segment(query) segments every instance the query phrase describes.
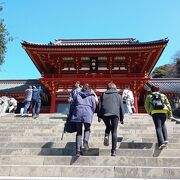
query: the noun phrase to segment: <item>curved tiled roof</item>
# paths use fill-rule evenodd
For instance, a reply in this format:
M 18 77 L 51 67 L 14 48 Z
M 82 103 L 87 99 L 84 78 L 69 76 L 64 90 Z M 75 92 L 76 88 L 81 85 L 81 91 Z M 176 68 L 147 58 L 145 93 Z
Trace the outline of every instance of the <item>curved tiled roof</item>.
M 152 85 L 158 86 L 160 88 L 160 92 L 167 93 L 180 93 L 180 78 L 158 78 L 156 79 L 152 79 L 149 81 L 148 82 L 145 86 L 145 89 L 148 90 L 148 88 Z
M 37 80 L 0 80 L 0 93 L 9 93 L 24 92 L 27 88 L 30 85 L 34 85 L 40 82 Z
M 160 78 L 156 78 L 158 79 L 153 79 L 149 80 L 147 84 L 144 86 L 145 90 L 148 90 L 151 85 L 155 85 L 159 86 L 161 92 L 168 93 L 180 93 L 180 78 L 166 78 L 162 79 Z M 38 83 L 41 83 L 37 80 L 0 80 L 0 94 L 1 92 L 6 93 L 6 92 L 8 93 L 13 92 L 11 93 L 18 92 L 24 92 L 26 88 L 30 85 L 34 85 Z
M 107 45 L 105 46 L 114 45 L 112 46 L 121 45 L 137 45 L 154 44 L 167 42 L 169 41 L 168 38 L 163 39 L 154 41 L 144 42 L 140 42 L 137 40 L 133 38 L 126 38 L 124 39 L 59 39 L 54 41 L 56 42 L 50 42 L 47 44 L 35 43 L 24 41 L 23 40 L 22 45 L 30 45 L 47 46 L 98 46 Z

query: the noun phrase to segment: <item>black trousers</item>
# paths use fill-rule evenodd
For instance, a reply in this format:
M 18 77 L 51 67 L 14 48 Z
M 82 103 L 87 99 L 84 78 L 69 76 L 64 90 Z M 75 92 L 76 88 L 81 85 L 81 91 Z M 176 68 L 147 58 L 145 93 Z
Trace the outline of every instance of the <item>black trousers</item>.
M 164 113 L 156 113 L 152 115 L 152 116 L 154 123 L 156 131 L 157 138 L 158 142 L 158 146 L 159 146 L 163 144 L 165 143 L 163 142 L 168 140 L 167 130 L 166 127 L 165 122 L 167 118 L 167 115 Z
M 80 135 L 82 136 L 83 124 L 84 124 L 84 132 L 89 131 L 90 131 L 90 128 L 91 124 L 87 123 L 86 123 L 77 122 L 76 124 L 77 130 L 77 136 Z
M 116 150 L 117 142 L 117 130 L 119 119 L 117 116 L 113 115 L 111 116 L 105 116 L 102 118 L 104 122 L 106 127 L 105 132 L 105 136 L 109 136 L 109 135 L 111 131 L 112 137 L 112 150 Z
M 82 137 L 83 131 L 82 133 L 83 129 L 83 124 L 84 126 L 84 134 L 83 141 L 87 141 L 87 142 L 89 141 L 90 133 L 90 128 L 91 124 L 87 123 L 85 123 L 77 122 L 76 125 L 77 130 L 76 139 L 76 149 L 77 153 L 79 151 L 81 151 L 82 145 Z

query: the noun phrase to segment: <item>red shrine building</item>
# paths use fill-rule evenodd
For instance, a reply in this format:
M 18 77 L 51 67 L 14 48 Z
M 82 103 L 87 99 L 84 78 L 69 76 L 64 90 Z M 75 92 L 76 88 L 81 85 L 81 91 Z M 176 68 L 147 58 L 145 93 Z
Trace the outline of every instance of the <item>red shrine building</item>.
M 59 39 L 52 43 L 44 44 L 33 43 L 25 41 L 22 42 L 22 46 L 29 56 L 41 74 L 41 78 L 39 80 L 44 86 L 48 92 L 50 97 L 50 101 L 49 112 L 51 113 L 64 111 L 64 110 L 68 105 L 67 99 L 75 81 L 80 81 L 82 85 L 86 83 L 90 84 L 91 88 L 99 95 L 105 90 L 108 83 L 113 81 L 117 86 L 117 88 L 123 90 L 127 85 L 132 90 L 135 98 L 135 106 L 138 112 L 144 89 L 144 86 L 150 79 L 149 75 L 160 57 L 168 42 L 168 39 L 163 39 L 155 41 L 145 42 L 139 42 L 138 40 L 131 38 L 125 39 Z

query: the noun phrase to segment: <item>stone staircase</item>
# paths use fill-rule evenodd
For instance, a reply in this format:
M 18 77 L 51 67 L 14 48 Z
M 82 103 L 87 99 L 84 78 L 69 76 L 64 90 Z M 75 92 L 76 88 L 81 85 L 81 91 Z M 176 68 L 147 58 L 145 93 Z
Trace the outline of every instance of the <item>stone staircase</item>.
M 78 158 L 75 156 L 75 133 L 71 134 L 64 134 L 63 141 L 61 139 L 64 123 L 64 117 L 59 114 L 41 114 L 39 118 L 35 120 L 30 117 L 21 118 L 19 115 L 10 114 L 0 117 L 0 179 L 17 177 L 27 179 L 31 177 L 47 177 L 51 178 L 64 177 L 64 178 L 69 177 L 73 178 L 77 177 L 100 178 L 128 178 L 161 179 L 180 179 L 180 124 L 175 121 L 166 121 L 169 137 L 169 143 L 167 147 L 161 151 L 157 149 L 156 136 L 153 123 L 150 116 L 146 114 L 134 114 L 130 116 L 126 116 L 124 122 L 125 122 L 124 126 L 119 125 L 118 130 L 118 143 L 117 154 L 114 158 L 110 156 L 110 152 L 111 146 L 107 147 L 103 146 L 104 131 L 105 127 L 103 122 L 98 123 L 95 115 L 92 126 L 91 136 L 89 144 L 90 148 L 88 151 L 83 150 L 83 156 Z

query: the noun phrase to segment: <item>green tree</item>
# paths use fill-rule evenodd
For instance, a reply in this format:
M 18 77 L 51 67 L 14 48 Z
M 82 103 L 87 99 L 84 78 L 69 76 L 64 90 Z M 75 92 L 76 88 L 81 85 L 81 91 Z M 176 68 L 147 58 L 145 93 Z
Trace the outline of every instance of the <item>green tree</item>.
M 1 66 L 4 62 L 5 55 L 7 47 L 6 44 L 7 46 L 7 42 L 12 40 L 12 37 L 10 37 L 8 32 L 4 23 L 4 20 L 2 19 L 0 19 L 0 64 Z M 3 9 L 1 5 L 0 6 L 0 11 L 4 10 Z
M 176 65 L 172 64 L 165 64 L 165 65 L 155 68 L 156 69 L 152 72 L 151 76 L 154 78 L 174 78 L 176 76 L 176 72 L 174 66 Z
M 180 51 L 179 51 L 175 54 L 174 59 L 174 61 L 176 65 L 176 69 L 175 67 L 176 71 L 176 77 L 179 78 L 180 78 Z

